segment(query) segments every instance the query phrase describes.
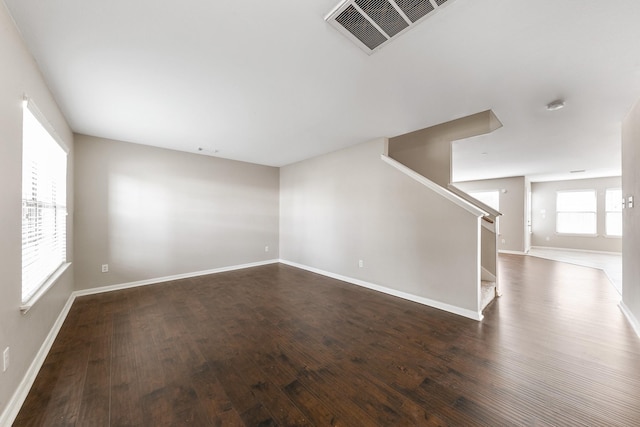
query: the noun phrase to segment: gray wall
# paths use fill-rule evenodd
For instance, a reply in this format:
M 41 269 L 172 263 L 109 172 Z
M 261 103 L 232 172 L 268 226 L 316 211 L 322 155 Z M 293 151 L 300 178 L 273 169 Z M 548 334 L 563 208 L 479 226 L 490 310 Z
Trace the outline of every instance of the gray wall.
M 532 183 L 532 246 L 552 247 L 585 250 L 613 252 L 622 252 L 622 239 L 614 237 L 605 237 L 605 189 L 610 188 L 621 188 L 621 177 L 604 178 Z M 597 237 L 583 236 L 575 236 L 557 235 L 556 230 L 556 192 L 561 190 L 593 189 L 597 190 L 598 202 L 598 214 Z
M 139 281 L 279 258 L 278 240 L 279 226 L 279 169 L 275 168 L 81 135 L 76 135 L 76 220 L 76 288 L 81 289 Z M 101 273 L 101 264 L 109 264 L 109 273 Z
M 478 218 L 395 169 L 380 159 L 386 141 L 377 140 L 283 167 L 280 174 L 281 205 L 280 212 L 280 257 L 285 260 L 474 311 L 478 311 L 479 257 L 478 253 L 479 235 Z M 358 268 L 358 260 L 364 260 L 364 268 Z
M 526 189 L 524 177 L 512 177 L 508 178 L 461 182 L 456 182 L 455 186 L 467 192 L 488 191 L 499 190 L 499 197 L 500 211 L 503 215 L 499 219 L 499 223 L 498 250 L 521 252 L 525 252 L 525 201 Z
M 389 156 L 438 184 L 446 188 L 452 179 L 452 141 L 488 133 L 502 126 L 502 125 L 491 110 L 482 112 L 389 139 Z
M 532 184 L 530 180 L 525 177 L 525 224 L 524 245 L 524 249 L 527 253 L 531 247 L 532 235 Z
M 635 205 L 633 209 L 623 209 L 623 304 L 635 319 L 637 331 L 640 335 L 640 295 L 640 182 L 640 172 L 638 167 L 640 160 L 640 104 L 636 104 L 627 118 L 623 121 L 622 142 L 622 168 L 623 176 L 622 181 L 623 195 L 634 197 Z
M 28 94 L 55 129 L 60 137 L 71 151 L 68 160 L 69 167 L 68 182 L 68 260 L 72 260 L 73 248 L 72 242 L 73 204 L 73 136 L 45 83 L 36 64 L 23 43 L 3 3 L 0 6 L 0 49 L 2 60 L 0 75 L 0 198 L 2 205 L 0 212 L 0 279 L 0 354 L 6 347 L 10 347 L 11 361 L 8 371 L 0 373 L 0 417 L 7 407 L 7 403 L 25 374 L 73 289 L 73 264 L 25 316 L 20 313 L 21 297 L 21 222 L 22 102 L 23 94 Z

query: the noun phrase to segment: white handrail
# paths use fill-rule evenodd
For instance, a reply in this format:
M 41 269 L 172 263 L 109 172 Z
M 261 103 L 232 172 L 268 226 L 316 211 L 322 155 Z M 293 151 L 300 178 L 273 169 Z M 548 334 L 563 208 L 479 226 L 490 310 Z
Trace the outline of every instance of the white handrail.
M 488 205 L 470 195 L 453 184 L 449 184 L 448 189 L 457 195 L 489 213 L 492 217 L 497 217 L 502 215 L 502 213 Z
M 465 200 L 448 189 L 432 181 L 399 162 L 386 155 L 382 154 L 381 159 L 401 172 L 420 183 L 459 206 L 478 217 L 483 217 L 489 215 L 489 213 L 485 211 Z

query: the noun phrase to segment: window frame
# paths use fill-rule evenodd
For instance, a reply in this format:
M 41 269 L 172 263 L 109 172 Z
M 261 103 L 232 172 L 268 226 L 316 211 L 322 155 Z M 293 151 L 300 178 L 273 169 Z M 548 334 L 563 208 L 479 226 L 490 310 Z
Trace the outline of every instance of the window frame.
M 556 234 L 564 236 L 591 237 L 596 237 L 598 234 L 598 194 L 597 190 L 588 188 L 586 189 L 562 190 L 556 191 L 556 203 L 555 210 L 556 214 L 555 229 Z M 593 232 L 577 232 L 573 231 L 569 232 L 559 230 L 559 225 L 560 223 L 559 218 L 561 214 L 593 214 Z M 561 194 L 566 194 L 569 193 L 592 193 L 594 200 L 594 211 L 586 210 L 560 210 L 558 206 L 559 204 L 559 198 Z
M 69 150 L 50 123 L 31 99 L 25 95 L 22 105 L 22 154 L 21 167 L 22 171 L 21 188 L 21 204 L 22 208 L 21 221 L 21 227 L 23 235 L 21 245 L 22 259 L 21 276 L 21 301 L 20 310 L 24 314 L 54 285 L 71 264 L 68 260 L 67 244 L 68 240 L 68 225 L 67 221 L 68 211 L 68 175 L 69 171 L 68 158 Z M 35 280 L 30 283 L 25 283 L 25 227 L 31 226 L 26 222 L 25 203 L 36 202 L 36 209 L 40 212 L 46 212 L 42 204 L 47 203 L 44 197 L 24 198 L 33 191 L 25 190 L 25 185 L 33 185 L 33 181 L 25 180 L 26 173 L 25 168 L 28 158 L 33 158 L 38 156 L 27 156 L 26 151 L 29 144 L 25 142 L 27 137 L 25 129 L 27 120 L 35 120 L 42 129 L 37 128 L 38 132 L 44 131 L 48 136 L 46 144 L 50 150 L 61 150 L 55 154 L 60 160 L 64 159 L 64 165 L 58 165 L 57 170 L 59 176 L 52 178 L 57 188 L 61 188 L 61 197 L 48 201 L 47 214 L 53 212 L 53 218 L 54 224 L 59 224 L 59 216 L 63 215 L 64 219 L 62 226 L 52 228 L 60 232 L 49 233 L 48 237 L 53 237 L 63 241 L 56 245 L 57 254 L 61 258 L 61 262 L 55 268 L 51 267 L 41 270 L 44 273 L 37 275 Z M 25 292 L 26 285 L 29 285 L 28 292 Z M 47 145 L 52 143 L 57 145 L 55 147 Z M 38 240 L 42 241 L 47 238 L 43 237 Z M 28 113 L 32 117 L 27 117 Z

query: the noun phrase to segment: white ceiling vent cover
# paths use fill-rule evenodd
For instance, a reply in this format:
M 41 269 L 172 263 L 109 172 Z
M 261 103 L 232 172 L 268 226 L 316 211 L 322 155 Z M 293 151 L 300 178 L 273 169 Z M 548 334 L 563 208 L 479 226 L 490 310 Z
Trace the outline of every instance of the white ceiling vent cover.
M 344 0 L 324 19 L 328 22 L 367 53 L 372 54 L 397 37 L 454 0 Z

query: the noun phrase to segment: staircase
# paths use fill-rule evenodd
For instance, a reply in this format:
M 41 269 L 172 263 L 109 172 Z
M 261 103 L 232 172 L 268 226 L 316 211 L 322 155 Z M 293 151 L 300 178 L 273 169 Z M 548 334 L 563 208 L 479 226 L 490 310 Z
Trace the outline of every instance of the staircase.
M 499 217 L 503 214 L 474 198 L 451 183 L 452 175 L 452 142 L 458 140 L 492 132 L 501 127 L 501 123 L 491 110 L 479 113 L 389 139 L 387 143 L 385 160 L 391 164 L 391 159 L 410 171 L 403 171 L 425 185 L 461 206 L 467 203 L 469 212 L 479 213 L 478 230 L 479 245 L 477 249 L 479 253 L 478 263 L 481 273 L 476 282 L 477 302 L 479 318 L 482 318 L 482 312 L 496 297 L 501 295 L 499 284 L 497 266 L 497 239 L 499 232 Z
M 496 297 L 500 295 L 499 290 L 497 286 L 497 275 L 485 267 L 483 265 L 481 268 L 481 296 L 480 300 L 481 302 L 480 309 L 481 313 Z
M 496 295 L 496 282 L 486 281 L 488 280 L 481 280 L 481 312 L 495 299 Z

